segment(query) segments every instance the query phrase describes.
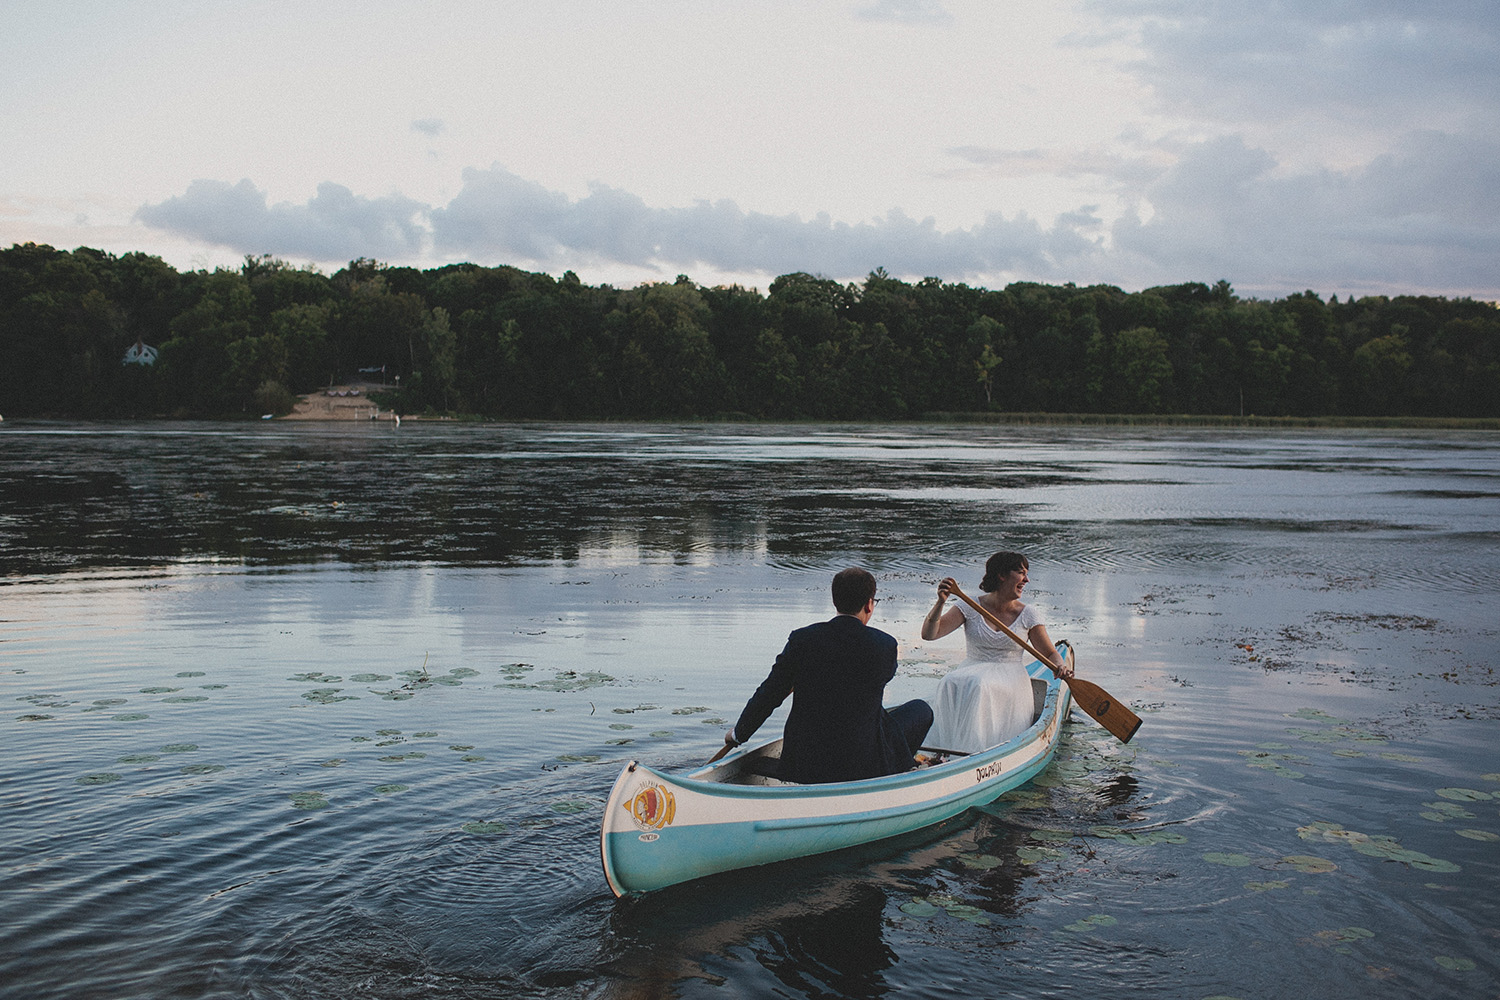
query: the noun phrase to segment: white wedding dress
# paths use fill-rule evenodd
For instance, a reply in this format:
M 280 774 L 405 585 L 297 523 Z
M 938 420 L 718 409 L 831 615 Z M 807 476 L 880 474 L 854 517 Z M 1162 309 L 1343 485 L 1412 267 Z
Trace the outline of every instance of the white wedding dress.
M 973 754 L 1009 740 L 1029 727 L 1033 721 L 1034 703 L 1030 679 L 1024 665 L 1034 659 L 1003 632 L 995 630 L 981 615 L 962 601 L 956 605 L 963 614 L 967 659 L 941 679 L 933 704 L 934 723 L 924 742 L 927 747 Z M 1043 623 L 1038 613 L 1028 604 L 1009 628 L 1025 639 L 1032 628 Z

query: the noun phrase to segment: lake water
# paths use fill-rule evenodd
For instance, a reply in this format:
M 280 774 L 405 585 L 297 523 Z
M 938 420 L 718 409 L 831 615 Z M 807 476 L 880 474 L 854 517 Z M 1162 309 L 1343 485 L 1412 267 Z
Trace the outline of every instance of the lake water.
M 6 998 L 911 997 L 1496 997 L 1500 984 L 1500 434 L 967 427 L 187 424 L 94 425 L 11 422 L 0 425 L 0 788 L 0 994 Z M 1030 599 L 1077 649 L 1079 671 L 1136 707 L 1146 725 L 1126 747 L 1078 713 L 1053 768 L 1021 794 L 902 840 L 614 900 L 599 870 L 598 827 L 604 796 L 626 760 L 684 769 L 707 760 L 792 629 L 830 615 L 828 580 L 843 565 L 867 565 L 881 582 L 876 622 L 902 644 L 890 702 L 926 694 L 963 653 L 961 635 L 923 644 L 917 633 L 939 577 L 951 574 L 975 594 L 983 558 L 1003 547 L 1031 556 Z

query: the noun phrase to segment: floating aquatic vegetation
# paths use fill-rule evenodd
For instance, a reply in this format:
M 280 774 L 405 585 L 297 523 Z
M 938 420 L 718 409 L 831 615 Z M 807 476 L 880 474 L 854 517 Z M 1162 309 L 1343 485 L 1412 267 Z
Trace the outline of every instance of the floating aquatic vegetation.
M 132 713 L 124 713 L 110 717 L 116 721 L 128 722 L 135 721 L 140 721 L 149 718 L 149 713 L 134 712 Z
M 162 746 L 160 752 L 167 753 L 183 753 L 195 751 L 199 749 L 199 745 L 194 743 L 175 743 Z
M 313 671 L 294 675 L 286 679 L 290 681 L 329 684 L 342 683 L 343 677 L 330 675 L 317 671 Z
M 610 729 L 619 731 L 630 730 L 635 728 L 633 724 L 621 723 L 612 723 L 607 727 Z
M 573 692 L 586 690 L 614 683 L 617 678 L 601 672 L 580 672 L 567 670 L 556 673 L 553 678 L 532 683 L 513 681 L 499 685 L 497 687 L 525 690 L 541 690 L 557 692 Z
M 1207 852 L 1202 855 L 1203 859 L 1211 863 L 1228 867 L 1248 867 L 1252 862 L 1250 857 L 1239 853 Z
M 173 704 L 184 703 L 193 703 L 204 702 L 209 700 L 207 696 L 183 695 L 178 695 L 161 699 L 165 703 Z
M 178 692 L 182 689 L 177 687 L 157 686 L 141 688 L 139 693 L 148 694 L 165 694 Z
M 101 707 L 112 706 L 122 704 L 126 704 L 128 700 L 121 698 L 108 698 L 104 699 L 99 699 L 94 701 L 92 705 Z
M 1286 866 L 1303 873 L 1312 874 L 1321 874 L 1330 873 L 1337 870 L 1338 866 L 1333 862 L 1316 856 L 1298 855 L 1284 857 L 1277 863 L 1277 867 Z
M 1299 837 L 1306 840 L 1315 840 L 1342 844 L 1364 855 L 1384 860 L 1397 861 L 1419 870 L 1438 872 L 1458 872 L 1461 867 L 1446 860 L 1434 858 L 1421 852 L 1405 849 L 1395 838 L 1347 830 L 1338 825 L 1324 821 L 1320 821 L 1298 828 Z
M 126 764 L 141 764 L 159 761 L 161 758 L 158 754 L 144 753 L 136 753 L 122 756 L 117 759 L 117 763 Z
M 186 678 L 201 677 L 206 675 L 204 671 L 192 671 L 191 670 L 178 672 L 175 676 L 179 678 Z
M 573 754 L 563 754 L 553 758 L 559 761 L 573 763 L 573 762 L 586 763 L 598 762 L 602 758 L 598 755 L 585 754 L 583 755 Z
M 1489 842 L 1500 841 L 1500 834 L 1478 829 L 1460 829 L 1455 832 L 1460 836 L 1469 839 L 1481 842 Z
M 219 772 L 226 769 L 224 765 L 218 764 L 199 764 L 185 765 L 180 769 L 180 773 L 191 775 L 200 775 Z
M 358 700 L 358 696 L 341 694 L 342 689 L 336 688 L 320 688 L 303 693 L 302 698 L 311 702 L 319 704 L 330 704 L 348 700 Z
M 346 763 L 346 760 L 342 758 L 330 758 L 330 759 L 323 761 L 320 766 L 327 768 L 331 768 L 338 767 Z
M 402 734 L 402 730 L 386 728 L 377 730 L 375 735 L 380 736 L 398 736 Z
M 462 825 L 461 829 L 465 832 L 476 835 L 496 835 L 506 833 L 508 828 L 503 822 L 491 821 L 471 821 Z
M 1437 822 L 1445 822 L 1451 819 L 1470 819 L 1475 818 L 1475 814 L 1454 802 L 1448 801 L 1423 803 L 1425 810 L 1419 814 L 1422 818 Z
M 1292 885 L 1290 882 L 1282 880 L 1273 880 L 1269 881 L 1253 881 L 1244 883 L 1247 890 L 1259 892 L 1265 892 L 1288 888 Z
M 16 721 L 20 722 L 41 721 L 54 720 L 54 716 L 43 714 L 24 714 L 16 717 Z
M 433 731 L 423 731 L 412 734 L 414 739 L 429 739 L 438 737 L 440 733 Z
M 229 685 L 222 683 L 212 683 L 199 686 L 201 690 L 221 690 L 226 689 Z
M 1480 775 L 1481 780 L 1493 782 L 1500 782 L 1500 772 L 1493 772 Z
M 412 751 L 404 754 L 396 754 L 383 756 L 378 759 L 382 762 L 402 762 L 410 760 L 417 760 L 426 758 L 427 753 L 418 751 Z
M 1185 843 L 1189 840 L 1185 835 L 1175 831 L 1166 830 L 1144 831 L 1127 831 L 1117 827 L 1106 825 L 1098 825 L 1090 828 L 1089 833 L 1093 836 L 1103 839 L 1110 839 L 1123 843 L 1145 846 L 1160 844 L 1178 844 Z
M 1078 933 L 1086 933 L 1102 927 L 1115 926 L 1118 922 L 1117 918 L 1107 914 L 1093 914 L 1065 926 L 1066 930 Z
M 941 912 L 941 908 L 922 898 L 915 898 L 898 907 L 902 912 L 914 917 L 923 918 L 931 917 Z
M 1425 758 L 1409 754 L 1386 751 L 1379 754 L 1382 759 L 1404 762 L 1419 763 L 1425 763 Z
M 1455 801 L 1485 801 L 1497 798 L 1494 794 L 1478 790 L 1458 787 L 1438 788 L 1435 793 L 1443 798 Z
M 449 745 L 449 749 L 458 752 L 466 752 L 474 749 L 474 745 L 457 744 Z
M 484 762 L 487 758 L 483 755 L 469 754 L 459 758 L 463 762 Z
M 1029 865 L 1052 860 L 1061 860 L 1064 856 L 1061 850 L 1051 847 L 1039 847 L 1028 845 L 1023 845 L 1017 849 L 1017 858 L 1023 864 Z
M 1001 858 L 993 855 L 982 853 L 965 853 L 958 856 L 957 860 L 967 868 L 977 870 L 989 870 L 1000 866 L 1004 863 Z
M 451 668 L 448 675 L 461 679 L 479 676 L 479 671 L 466 667 Z
M 616 708 L 611 710 L 615 714 L 633 714 L 637 712 L 652 711 L 659 710 L 660 706 L 652 704 L 644 704 L 631 708 Z
M 1347 720 L 1337 718 L 1317 709 L 1309 708 L 1301 708 L 1295 712 L 1289 713 L 1284 713 L 1284 717 L 1311 720 L 1332 723 L 1343 723 Z
M 656 730 L 648 734 L 652 737 L 661 738 L 673 735 L 672 731 L 668 730 Z
M 371 742 L 373 738 L 368 736 L 359 735 L 350 738 L 350 741 L 358 743 L 363 742 Z
M 1040 829 L 1029 832 L 1029 839 L 1045 843 L 1065 843 L 1073 840 L 1074 834 L 1068 831 Z
M 711 711 L 710 708 L 702 706 L 692 706 L 690 707 L 685 707 L 672 710 L 672 715 L 689 715 L 700 714 Z
M 569 799 L 571 800 L 562 800 L 550 804 L 549 808 L 554 812 L 571 815 L 589 811 L 593 806 L 586 800 Z
M 700 720 L 703 725 L 717 726 L 727 725 L 728 720 L 718 717 L 711 717 Z
M 367 673 L 362 673 L 350 676 L 350 682 L 361 683 L 373 683 L 386 681 L 391 679 L 391 675 L 387 674 Z
M 1471 959 L 1440 955 L 1434 957 L 1434 962 L 1446 970 L 1458 972 L 1474 971 L 1477 967 L 1476 963 Z
M 329 808 L 330 804 L 322 792 L 297 792 L 289 796 L 295 809 L 313 811 Z
M 1364 751 L 1353 749 L 1341 748 L 1332 751 L 1332 755 L 1345 758 L 1362 758 L 1368 756 Z
M 615 746 L 623 746 L 632 744 L 635 740 L 631 738 L 617 738 L 617 739 L 606 740 L 606 745 Z
M 394 783 L 390 784 L 384 784 L 376 786 L 374 790 L 377 794 L 386 795 L 400 793 L 409 790 L 410 786 L 403 784 Z
M 90 786 L 107 784 L 121 780 L 121 776 L 114 773 L 96 773 L 82 776 L 76 779 L 76 783 L 80 785 Z

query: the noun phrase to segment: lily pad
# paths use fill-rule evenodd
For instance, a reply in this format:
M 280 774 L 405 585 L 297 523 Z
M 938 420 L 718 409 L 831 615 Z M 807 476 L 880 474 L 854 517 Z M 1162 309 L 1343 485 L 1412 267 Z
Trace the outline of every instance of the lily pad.
M 1203 859 L 1211 863 L 1229 867 L 1247 867 L 1252 863 L 1251 858 L 1243 854 L 1236 853 L 1209 852 L 1202 855 Z
M 936 915 L 941 909 L 924 899 L 918 898 L 902 904 L 899 908 L 902 912 L 915 917 L 926 918 Z
M 1292 883 L 1281 880 L 1272 880 L 1270 881 L 1254 881 L 1245 883 L 1245 888 L 1253 891 L 1260 892 L 1289 888 Z
M 1441 967 L 1450 971 L 1472 971 L 1476 969 L 1476 964 L 1472 959 L 1447 956 L 1435 956 L 1433 961 Z
M 472 821 L 464 824 L 461 828 L 464 832 L 479 835 L 494 835 L 506 833 L 508 828 L 503 822 L 489 821 Z
M 329 808 L 330 804 L 322 792 L 300 792 L 289 795 L 295 809 L 307 811 L 315 811 Z
M 1056 848 L 1044 847 L 1035 847 L 1027 845 L 1017 849 L 1017 858 L 1021 863 L 1030 865 L 1049 860 L 1058 860 L 1062 858 L 1062 852 Z
M 1330 873 L 1337 870 L 1338 866 L 1331 861 L 1319 857 L 1302 855 L 1294 855 L 1281 858 L 1279 864 L 1291 867 L 1300 872 L 1312 874 Z
M 1002 866 L 1003 860 L 993 855 L 981 853 L 971 853 L 958 855 L 959 862 L 968 868 L 976 870 L 987 870 Z
M 199 749 L 199 745 L 192 743 L 176 743 L 163 746 L 160 750 L 164 753 L 183 753 L 195 751 Z
M 1491 842 L 1500 841 L 1500 834 L 1496 834 L 1492 832 L 1478 829 L 1462 829 L 1455 831 L 1459 836 L 1476 841 L 1487 842 Z
M 148 753 L 136 753 L 122 756 L 117 759 L 117 763 L 126 764 L 140 764 L 156 762 L 161 759 L 160 755 Z
M 113 773 L 97 773 L 82 776 L 76 779 L 76 783 L 80 785 L 91 786 L 102 785 L 112 783 L 121 780 L 121 775 Z
M 374 790 L 378 794 L 385 795 L 394 794 L 408 790 L 410 786 L 403 784 L 396 783 L 377 785 Z
M 562 800 L 551 804 L 549 808 L 555 812 L 565 814 L 576 814 L 589 811 L 591 807 L 589 802 L 581 800 Z
M 1436 794 L 1443 798 L 1456 801 L 1486 801 L 1496 797 L 1491 793 L 1473 789 L 1457 787 L 1436 789 Z

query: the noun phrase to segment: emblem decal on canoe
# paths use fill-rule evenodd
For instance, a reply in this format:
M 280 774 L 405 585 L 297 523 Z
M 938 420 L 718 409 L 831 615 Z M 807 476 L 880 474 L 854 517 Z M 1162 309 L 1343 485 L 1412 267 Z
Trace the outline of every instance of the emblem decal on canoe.
M 675 816 L 675 797 L 671 791 L 660 785 L 652 783 L 641 789 L 626 805 L 636 825 L 643 831 L 659 830 L 671 824 Z

